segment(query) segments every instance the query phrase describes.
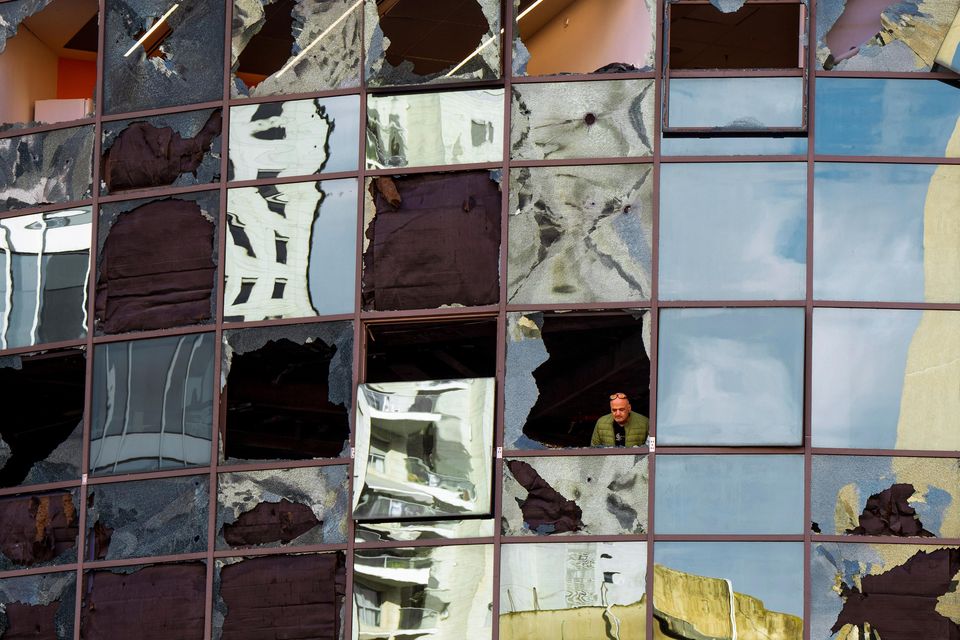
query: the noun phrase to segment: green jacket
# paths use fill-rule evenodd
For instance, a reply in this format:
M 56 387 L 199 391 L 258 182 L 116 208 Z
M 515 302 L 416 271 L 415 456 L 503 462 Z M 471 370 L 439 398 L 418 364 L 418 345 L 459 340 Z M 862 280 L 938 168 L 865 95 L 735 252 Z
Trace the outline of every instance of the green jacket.
M 631 447 L 645 446 L 648 434 L 648 418 L 632 410 L 625 425 L 626 438 L 625 447 Z M 615 446 L 614 423 L 612 414 L 607 414 L 597 420 L 591 439 L 591 446 Z

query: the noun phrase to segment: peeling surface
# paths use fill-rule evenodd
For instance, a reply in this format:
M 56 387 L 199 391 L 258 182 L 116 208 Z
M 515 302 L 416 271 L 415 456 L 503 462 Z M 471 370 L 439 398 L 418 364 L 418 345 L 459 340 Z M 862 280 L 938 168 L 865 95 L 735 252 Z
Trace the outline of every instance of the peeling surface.
M 12 639 L 36 637 L 52 640 L 72 640 L 74 636 L 74 620 L 76 585 L 76 573 L 51 573 L 23 577 L 0 579 L 0 613 L 0 632 L 3 638 Z
M 4 497 L 0 499 L 0 570 L 10 570 L 29 567 L 62 564 L 75 561 L 79 515 L 79 499 L 77 490 L 71 490 L 32 495 Z
M 0 139 L 0 207 L 6 210 L 79 200 L 90 197 L 92 192 L 92 178 L 94 135 L 94 126 L 84 126 Z

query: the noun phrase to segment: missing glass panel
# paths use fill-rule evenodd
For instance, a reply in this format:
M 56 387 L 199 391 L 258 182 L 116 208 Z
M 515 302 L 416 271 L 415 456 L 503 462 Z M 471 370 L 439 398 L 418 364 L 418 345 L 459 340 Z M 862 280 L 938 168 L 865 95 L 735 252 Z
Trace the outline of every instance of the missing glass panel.
M 77 555 L 76 549 L 79 520 L 80 499 L 78 490 L 62 490 L 46 493 L 17 495 L 0 497 L 0 567 L 2 571 L 31 567 L 64 564 L 76 561 Z
M 12 578 L 0 579 L 0 600 L 5 604 L 0 615 L 0 621 L 3 625 L 5 638 L 23 638 L 36 637 L 54 640 L 72 640 L 74 636 L 74 621 L 76 590 L 76 573 L 50 573 Z
M 86 126 L 0 139 L 0 206 L 7 210 L 79 200 L 90 197 L 92 190 L 94 127 Z

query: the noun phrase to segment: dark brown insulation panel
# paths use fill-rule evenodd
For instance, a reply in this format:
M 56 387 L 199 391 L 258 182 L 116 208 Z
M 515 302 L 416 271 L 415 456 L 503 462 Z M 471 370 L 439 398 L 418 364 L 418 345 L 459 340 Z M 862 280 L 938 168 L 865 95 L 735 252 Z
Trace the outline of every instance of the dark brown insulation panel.
M 8 625 L 5 631 L 0 632 L 0 636 L 3 640 L 54 639 L 58 637 L 55 618 L 58 609 L 60 605 L 56 602 L 45 605 L 32 605 L 16 602 L 5 604 L 5 611 Z
M 223 566 L 220 576 L 220 595 L 227 609 L 223 627 L 222 640 L 260 640 L 301 639 L 334 640 L 339 638 L 340 617 L 345 595 L 345 566 L 343 553 L 258 557 Z
M 234 523 L 225 524 L 223 528 L 225 541 L 232 546 L 245 546 L 256 545 L 279 541 L 285 544 L 323 523 L 320 522 L 309 506 L 284 499 L 279 502 L 260 502 L 252 509 L 241 514 Z
M 197 202 L 174 199 L 166 199 L 147 203 L 121 215 L 109 231 L 103 246 L 96 295 L 96 315 L 102 330 L 109 333 L 156 329 L 200 323 L 210 319 L 211 297 L 216 275 L 216 266 L 213 258 L 215 230 L 214 223 L 202 214 Z
M 73 496 L 69 491 L 40 495 L 0 498 L 0 552 L 15 565 L 28 566 L 52 560 L 66 551 L 75 547 L 78 529 L 78 515 Z
M 545 481 L 533 467 L 527 463 L 519 460 L 511 460 L 506 463 L 510 472 L 520 485 L 529 492 L 523 501 L 517 499 L 522 513 L 524 522 L 527 527 L 539 534 L 574 532 L 583 528 L 581 508 L 572 500 L 566 498 Z
M 214 139 L 221 134 L 222 115 L 219 109 L 214 111 L 197 135 L 191 138 L 184 138 L 170 127 L 156 127 L 146 122 L 134 122 L 121 132 L 111 147 L 103 154 L 102 165 L 103 178 L 109 192 L 170 185 L 183 173 L 195 172 L 202 162 Z
M 206 565 L 200 562 L 145 566 L 131 573 L 114 573 L 110 571 L 91 571 L 85 578 L 80 637 L 89 640 L 113 640 L 122 639 L 153 640 L 179 640 L 202 639 L 204 635 L 204 616 Z
M 915 509 L 908 504 L 908 499 L 916 492 L 913 484 L 899 483 L 869 497 L 862 513 L 859 517 L 859 526 L 846 530 L 846 534 L 913 537 L 935 537 L 933 533 L 923 528 L 923 524 L 917 515 Z
M 448 174 L 430 174 L 392 178 L 379 178 L 370 183 L 377 214 L 367 227 L 366 234 L 369 244 L 363 255 L 362 295 L 364 308 L 370 310 L 422 309 L 457 303 L 469 306 L 497 304 L 499 295 L 500 216 L 501 196 L 498 185 L 486 170 Z

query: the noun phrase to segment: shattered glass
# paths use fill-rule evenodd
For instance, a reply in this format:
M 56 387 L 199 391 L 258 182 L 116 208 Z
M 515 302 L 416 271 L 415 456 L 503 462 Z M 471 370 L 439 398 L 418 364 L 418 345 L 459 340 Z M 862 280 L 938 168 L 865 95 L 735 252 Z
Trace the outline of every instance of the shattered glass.
M 388 541 L 403 542 L 415 540 L 435 540 L 490 537 L 494 536 L 494 521 L 491 517 L 484 519 L 454 520 L 429 520 L 405 522 L 355 522 L 355 543 Z
M 672 77 L 669 82 L 669 129 L 686 128 L 735 130 L 762 130 L 778 128 L 802 128 L 805 123 L 805 112 L 803 98 L 805 87 L 803 77 L 738 77 L 684 78 Z
M 742 455 L 659 455 L 656 460 L 655 519 L 658 534 L 800 534 L 803 530 L 804 476 L 804 456 Z
M 111 484 L 96 484 L 88 487 L 87 508 L 87 539 L 90 544 L 87 560 L 111 560 L 138 557 L 149 557 L 206 551 L 207 544 L 207 529 L 209 502 L 209 478 L 205 476 L 188 476 Z
M 607 456 L 559 456 L 506 459 L 503 481 L 502 534 L 508 536 L 556 535 L 563 534 L 588 535 L 634 535 L 648 533 L 648 461 L 646 456 L 611 455 Z
M 151 471 L 209 465 L 210 461 L 214 382 L 214 335 L 209 333 L 168 337 L 132 342 L 115 342 L 95 345 L 91 417 L 90 471 L 94 476 Z
M 605 166 L 520 168 L 511 171 L 507 296 L 509 303 L 575 303 L 601 301 L 644 301 L 650 298 L 653 178 L 651 165 L 609 165 Z
M 74 636 L 75 602 L 76 596 L 76 574 L 72 573 L 52 573 L 0 579 L 0 623 L 4 638 L 19 638 L 40 637 L 51 640 L 72 640 Z
M 806 163 L 670 163 L 662 165 L 660 179 L 659 296 L 666 300 L 775 299 L 801 299 L 805 297 L 806 277 Z
M 244 547 L 276 547 L 290 545 L 332 544 L 347 543 L 347 466 L 325 466 L 324 467 L 229 473 L 219 474 L 218 482 L 217 549 Z
M 25 568 L 65 564 L 75 562 L 77 557 L 76 549 L 79 526 L 80 497 L 78 489 L 68 489 L 36 494 L 9 495 L 0 497 L 0 572 Z
M 229 233 L 226 246 L 224 321 L 253 321 L 267 319 L 350 313 L 354 308 L 357 232 L 357 182 L 354 178 L 320 182 L 294 183 L 232 189 L 228 193 L 227 218 Z M 279 281 L 285 283 L 282 298 L 273 297 L 274 284 Z
M 319 3 L 306 0 L 233 0 L 233 14 L 231 48 L 232 82 L 231 92 L 233 97 L 282 95 L 358 86 L 360 82 L 361 13 L 354 0 L 337 0 Z
M 87 333 L 87 288 L 90 263 L 89 257 L 92 215 L 90 207 L 0 219 L 0 349 L 5 349 L 85 338 Z
M 155 0 L 108 0 L 106 4 L 103 78 L 104 114 L 112 114 L 220 100 L 223 95 L 223 67 L 225 4 L 222 0 L 187 0 L 159 3 Z
M 654 82 L 650 80 L 623 80 L 621 81 L 517 84 L 512 87 L 511 153 L 513 159 L 534 160 L 541 159 L 652 156 L 655 104 Z
M 94 126 L 84 126 L 0 139 L 0 207 L 7 210 L 85 199 L 91 197 L 94 138 Z
M 371 95 L 367 100 L 366 166 L 371 169 L 492 162 L 501 162 L 503 155 L 504 89 L 476 89 L 471 90 L 413 94 L 387 95 Z

